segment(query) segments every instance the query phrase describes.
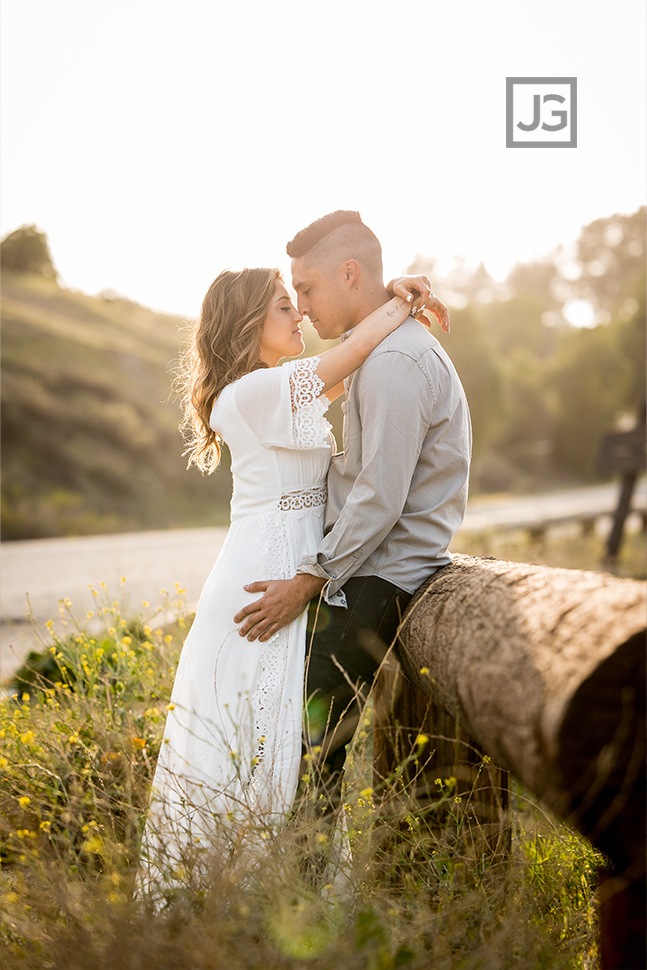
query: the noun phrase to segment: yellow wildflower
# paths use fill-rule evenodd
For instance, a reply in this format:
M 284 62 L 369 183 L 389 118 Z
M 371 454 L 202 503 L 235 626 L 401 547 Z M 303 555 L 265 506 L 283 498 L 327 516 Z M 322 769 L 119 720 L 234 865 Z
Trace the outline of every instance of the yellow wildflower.
M 103 848 L 103 844 L 102 840 L 98 834 L 92 834 L 81 846 L 82 850 L 90 854 L 90 853 L 97 854 L 101 852 Z

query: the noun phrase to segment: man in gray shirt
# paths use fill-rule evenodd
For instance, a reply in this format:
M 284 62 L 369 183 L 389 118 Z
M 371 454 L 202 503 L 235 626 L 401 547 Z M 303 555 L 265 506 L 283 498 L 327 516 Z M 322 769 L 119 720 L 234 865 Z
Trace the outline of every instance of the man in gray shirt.
M 329 473 L 325 535 L 315 555 L 303 559 L 293 579 L 249 584 L 247 590 L 266 594 L 235 616 L 243 636 L 264 641 L 297 616 L 311 600 L 307 681 L 309 741 L 319 755 L 316 767 L 326 810 L 337 806 L 347 743 L 355 731 L 363 699 L 392 640 L 409 599 L 424 580 L 452 559 L 447 546 L 462 523 L 466 507 L 471 446 L 471 426 L 465 393 L 452 363 L 437 339 L 411 316 L 370 354 L 362 366 L 345 383 L 343 452 L 333 457 Z M 383 283 L 380 243 L 356 212 L 333 212 L 300 232 L 288 245 L 299 311 L 309 317 L 316 331 L 325 339 L 344 338 L 361 319 L 391 298 Z

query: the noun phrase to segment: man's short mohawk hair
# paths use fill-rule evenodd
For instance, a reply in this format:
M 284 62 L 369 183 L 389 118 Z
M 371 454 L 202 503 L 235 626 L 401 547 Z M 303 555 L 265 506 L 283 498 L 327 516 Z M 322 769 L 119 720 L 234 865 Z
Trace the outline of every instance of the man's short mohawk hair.
M 286 246 L 286 253 L 292 258 L 301 258 L 306 254 L 324 238 L 332 232 L 345 225 L 352 224 L 364 225 L 359 212 L 352 210 L 337 210 L 320 218 L 299 232 L 295 236 Z

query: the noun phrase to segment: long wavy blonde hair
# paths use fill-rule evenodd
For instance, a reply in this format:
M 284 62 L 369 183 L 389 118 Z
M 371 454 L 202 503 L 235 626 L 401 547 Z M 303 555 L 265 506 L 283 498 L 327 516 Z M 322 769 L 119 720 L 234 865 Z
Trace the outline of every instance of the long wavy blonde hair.
M 218 466 L 221 455 L 221 435 L 210 427 L 209 420 L 215 400 L 225 386 L 251 371 L 268 366 L 260 360 L 260 341 L 263 324 L 269 310 L 277 281 L 283 281 L 279 269 L 248 268 L 237 272 L 228 270 L 221 273 L 211 285 L 204 298 L 199 318 L 190 328 L 188 340 L 179 360 L 175 387 L 182 405 L 183 417 L 180 426 L 187 446 L 184 452 L 188 457 L 188 467 L 194 464 L 204 473 L 212 473 Z

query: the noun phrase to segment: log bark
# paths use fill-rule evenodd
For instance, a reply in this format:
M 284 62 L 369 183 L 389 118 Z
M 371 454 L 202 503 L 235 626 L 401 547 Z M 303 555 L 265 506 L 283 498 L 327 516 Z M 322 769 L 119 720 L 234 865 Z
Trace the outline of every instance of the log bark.
M 440 570 L 418 591 L 404 618 L 396 653 L 403 672 L 416 688 L 458 721 L 479 746 L 611 858 L 617 871 L 637 879 L 644 868 L 645 666 L 646 584 L 596 573 L 458 556 L 452 564 Z

